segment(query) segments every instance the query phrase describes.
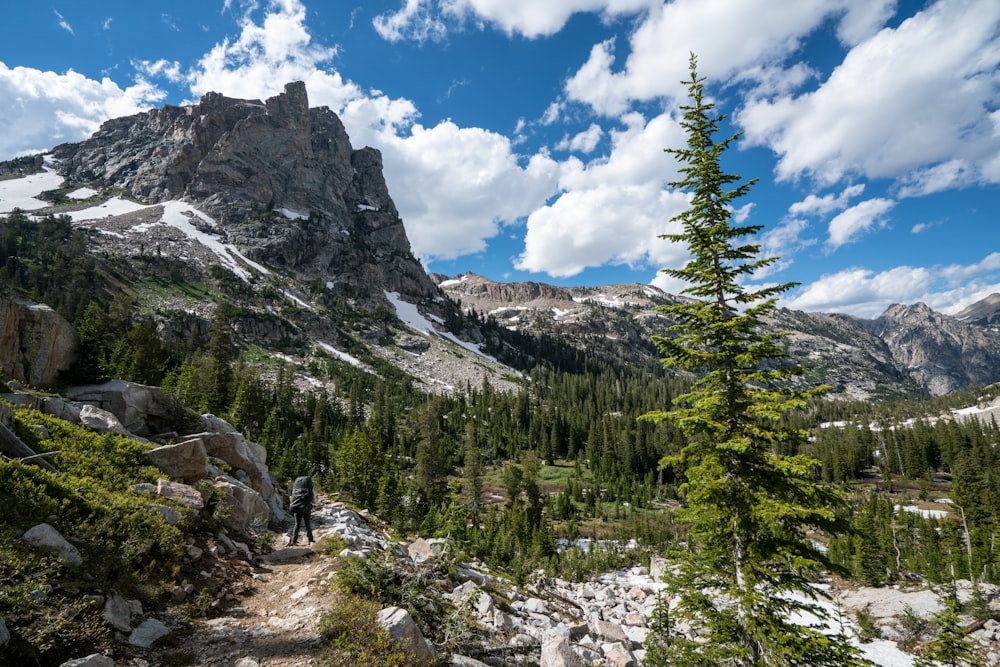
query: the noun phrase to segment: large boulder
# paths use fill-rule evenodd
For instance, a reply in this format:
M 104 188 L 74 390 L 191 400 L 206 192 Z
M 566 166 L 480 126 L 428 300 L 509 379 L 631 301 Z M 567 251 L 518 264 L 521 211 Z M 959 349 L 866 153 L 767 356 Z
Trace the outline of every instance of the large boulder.
M 263 446 L 249 441 L 239 433 L 231 432 L 227 433 L 203 433 L 195 434 L 189 437 L 202 442 L 204 450 L 208 456 L 217 458 L 232 466 L 245 472 L 249 478 L 252 488 L 263 495 L 273 493 L 273 485 L 266 463 L 266 450 Z
M 128 436 L 129 432 L 115 415 L 108 411 L 90 404 L 85 404 L 81 407 L 80 414 L 80 420 L 81 424 L 90 429 L 99 433 L 111 433 L 124 436 Z
M 568 638 L 561 636 L 554 636 L 543 643 L 541 650 L 541 654 L 540 667 L 583 667 L 583 662 L 571 648 Z
M 78 550 L 50 525 L 46 523 L 42 523 L 35 526 L 25 532 L 22 539 L 29 545 L 37 549 L 51 553 L 61 560 L 64 564 L 70 567 L 79 567 L 82 563 L 82 558 Z
M 208 456 L 217 458 L 245 473 L 251 487 L 260 494 L 269 507 L 269 516 L 272 527 L 284 526 L 291 518 L 284 508 L 280 494 L 276 493 L 276 482 L 266 463 L 267 451 L 263 446 L 248 440 L 233 427 L 222 419 L 210 414 L 201 415 L 201 423 L 206 431 L 188 437 L 201 439 L 205 445 Z
M 205 446 L 202 440 L 197 437 L 183 442 L 171 445 L 165 445 L 146 452 L 146 456 L 154 465 L 173 479 L 188 483 L 192 483 L 204 478 L 207 474 L 207 455 Z
M 427 642 L 416 623 L 406 609 L 394 606 L 382 609 L 378 614 L 378 621 L 385 627 L 396 642 L 410 655 L 418 661 L 430 661 L 436 658 L 436 652 L 432 644 Z
M 148 619 L 133 630 L 129 636 L 128 644 L 142 648 L 149 648 L 158 640 L 170 634 L 171 631 L 161 622 L 155 619 Z
M 2 616 L 0 616 L 0 647 L 2 647 L 9 643 L 10 635 Z
M 177 406 L 163 393 L 162 388 L 118 380 L 112 380 L 102 384 L 73 387 L 66 391 L 66 396 L 75 401 L 92 405 L 113 414 L 128 432 L 140 436 L 152 435 L 169 429 L 177 421 Z
M 205 499 L 198 489 L 186 484 L 160 479 L 157 482 L 156 493 L 161 496 L 179 501 L 188 507 L 195 510 L 200 510 L 204 508 L 205 504 Z
M 72 325 L 57 313 L 47 306 L 0 294 L 0 375 L 36 386 L 49 386 L 57 383 L 60 371 L 68 370 L 76 358 L 79 343 Z
M 260 494 L 237 480 L 225 477 L 213 480 L 213 485 L 224 493 L 220 510 L 224 525 L 237 532 L 246 533 L 256 526 L 266 526 L 270 518 L 270 511 L 269 507 Z
M 116 591 L 112 591 L 107 598 L 102 613 L 102 617 L 106 623 L 117 630 L 124 632 L 130 632 L 132 628 L 131 622 L 132 608 L 128 601 Z
M 630 646 L 630 641 L 621 625 L 594 617 L 588 623 L 591 634 L 611 642 L 619 642 Z

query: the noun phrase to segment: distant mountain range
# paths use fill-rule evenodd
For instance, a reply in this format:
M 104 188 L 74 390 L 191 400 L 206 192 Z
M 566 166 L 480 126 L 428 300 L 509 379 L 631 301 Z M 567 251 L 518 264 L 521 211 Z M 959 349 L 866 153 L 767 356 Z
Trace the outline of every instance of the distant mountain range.
M 786 342 L 789 355 L 811 369 L 804 378 L 812 384 L 832 384 L 835 392 L 861 399 L 923 394 L 941 395 L 973 385 L 986 385 L 1000 380 L 1000 332 L 990 324 L 1000 317 L 1000 295 L 993 295 L 953 317 L 937 313 L 923 304 L 890 306 L 878 319 L 870 320 L 839 314 L 810 313 L 781 309 L 774 312 L 774 330 L 792 332 Z M 566 288 L 536 283 L 497 283 L 472 273 L 450 279 L 434 276 L 442 290 L 465 307 L 493 317 L 506 326 L 536 333 L 545 332 L 561 336 L 580 346 L 616 346 L 621 357 L 655 358 L 656 352 L 649 340 L 653 334 L 662 334 L 669 322 L 654 308 L 681 300 L 650 285 L 637 284 Z
M 203 335 L 220 295 L 239 306 L 235 330 L 241 340 L 295 363 L 300 381 L 309 382 L 309 362 L 331 356 L 376 373 L 377 359 L 395 364 L 430 391 L 445 391 L 486 380 L 505 387 L 519 381 L 520 374 L 482 347 L 488 336 L 482 323 L 516 333 L 505 344 L 545 335 L 587 352 L 635 364 L 656 364 L 658 355 L 649 338 L 670 324 L 655 307 L 683 299 L 643 284 L 566 288 L 539 283 L 499 283 L 471 273 L 453 277 L 427 274 L 414 255 L 383 177 L 380 152 L 372 148 L 353 149 L 340 119 L 327 108 L 309 108 L 304 83 L 293 83 L 267 101 L 230 99 L 211 92 L 193 106 L 164 108 L 107 122 L 88 141 L 55 147 L 48 157 L 20 158 L 0 166 L 0 213 L 19 207 L 33 215 L 66 214 L 86 233 L 88 252 L 111 268 L 117 288 L 143 296 L 144 307 L 174 330 Z M 840 395 L 861 398 L 936 395 L 1000 380 L 1000 294 L 994 294 L 951 318 L 920 304 L 892 306 L 876 319 L 783 310 L 774 313 L 773 327 L 793 334 L 786 339 L 789 355 L 808 366 L 807 382 L 831 384 Z M 193 281 L 208 286 L 207 296 L 182 287 Z M 148 288 L 153 274 L 158 278 L 155 293 Z

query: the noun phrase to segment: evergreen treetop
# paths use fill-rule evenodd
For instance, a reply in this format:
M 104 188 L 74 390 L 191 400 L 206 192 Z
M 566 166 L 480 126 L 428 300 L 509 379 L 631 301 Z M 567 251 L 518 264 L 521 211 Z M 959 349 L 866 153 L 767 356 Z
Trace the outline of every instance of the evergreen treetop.
M 654 338 L 666 365 L 702 373 L 690 391 L 675 398 L 673 409 L 646 413 L 645 419 L 672 421 L 688 439 L 677 455 L 664 458 L 660 466 L 677 468 L 686 479 L 680 488 L 685 502 L 677 517 L 688 526 L 686 554 L 664 578 L 677 604 L 669 612 L 675 620 L 660 631 L 653 653 L 653 664 L 797 665 L 864 665 L 842 634 L 821 630 L 826 615 L 815 601 L 819 594 L 811 579 L 829 563 L 808 537 L 807 530 L 839 531 L 842 527 L 835 509 L 843 503 L 839 493 L 817 481 L 818 461 L 795 453 L 808 433 L 781 424 L 783 414 L 805 408 L 807 399 L 824 391 L 825 387 L 793 391 L 785 386 L 801 369 L 787 360 L 777 341 L 782 334 L 764 332 L 764 317 L 775 308 L 776 296 L 793 286 L 787 283 L 753 290 L 742 282 L 777 259 L 757 259 L 759 246 L 748 241 L 761 227 L 732 225 L 733 202 L 746 194 L 754 182 L 722 172 L 721 155 L 740 135 L 718 142 L 712 138 L 724 116 L 714 117 L 692 54 L 688 86 L 692 104 L 682 107 L 688 140 L 686 149 L 667 149 L 680 161 L 682 179 L 670 185 L 692 192 L 691 207 L 676 217 L 684 231 L 664 238 L 687 244 L 693 258 L 682 268 L 663 271 L 690 284 L 685 292 L 695 300 L 661 308 L 674 322 L 667 335 Z M 817 623 L 806 626 L 792 619 L 800 614 L 815 616 Z

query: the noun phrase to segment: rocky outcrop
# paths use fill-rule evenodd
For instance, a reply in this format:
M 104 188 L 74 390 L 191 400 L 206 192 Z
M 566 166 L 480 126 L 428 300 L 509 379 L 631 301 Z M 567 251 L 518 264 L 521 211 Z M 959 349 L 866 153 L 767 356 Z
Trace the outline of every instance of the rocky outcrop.
M 212 230 L 256 262 L 291 273 L 303 281 L 318 280 L 329 284 L 332 295 L 347 295 L 376 306 L 385 306 L 384 290 L 400 292 L 415 301 L 437 297 L 436 288 L 413 255 L 400 218 L 383 178 L 381 153 L 372 148 L 353 149 L 340 118 L 327 107 L 310 108 L 304 82 L 287 83 L 284 92 L 264 101 L 235 99 L 209 92 L 194 106 L 163 108 L 106 122 L 88 141 L 55 148 L 60 172 L 72 182 L 127 189 L 150 204 L 183 199 L 213 218 L 220 226 Z
M 81 408 L 85 405 L 93 406 L 114 416 L 126 432 L 140 436 L 154 435 L 172 427 L 182 418 L 181 409 L 163 393 L 162 388 L 119 380 L 112 380 L 102 384 L 73 387 L 66 390 L 65 396 L 79 404 Z M 106 429 L 118 433 L 113 424 Z M 82 420 L 83 415 L 78 413 Z
M 868 321 L 842 314 L 809 313 L 778 308 L 772 315 L 770 323 L 775 331 L 791 332 L 781 342 L 789 356 L 806 367 L 804 383 L 812 386 L 831 385 L 834 393 L 858 399 L 890 398 L 921 393 L 924 388 L 899 365 L 890 346 L 870 329 Z
M 262 529 L 267 527 L 270 519 L 270 509 L 267 503 L 260 494 L 234 479 L 224 476 L 216 476 L 212 481 L 213 486 L 222 492 L 221 506 L 219 513 L 225 526 L 239 533 L 247 533 L 254 529 Z
M 933 395 L 941 395 L 973 385 L 988 385 L 1000 379 L 1000 333 L 980 327 L 934 311 L 922 302 L 912 305 L 893 305 L 869 326 L 886 343 L 898 364 L 905 368 L 906 372 Z
M 972 324 L 991 328 L 1000 323 L 1000 293 L 994 293 L 970 305 L 954 315 L 955 319 Z
M 0 292 L 0 374 L 6 379 L 13 379 L 35 386 L 43 387 L 53 385 L 58 381 L 59 373 L 68 370 L 77 357 L 78 339 L 72 326 L 64 318 L 47 306 L 16 298 Z
M 176 442 L 148 449 L 147 459 L 170 479 L 159 479 L 157 486 L 141 485 L 135 491 L 146 491 L 177 501 L 198 512 L 206 506 L 207 492 L 191 486 L 204 479 L 219 489 L 222 507 L 220 513 L 226 526 L 238 533 L 245 533 L 267 525 L 279 528 L 289 520 L 272 474 L 266 464 L 266 448 L 247 439 L 229 424 L 216 416 L 186 414 L 158 388 L 114 379 L 106 383 L 72 388 L 66 392 L 74 401 L 19 392 L 0 394 L 2 398 L 16 405 L 36 409 L 85 426 L 100 433 L 112 433 L 146 442 L 139 434 L 159 433 Z M 0 422 L 0 452 L 19 458 L 34 456 L 34 452 L 19 440 Z M 169 523 L 177 523 L 173 508 L 154 504 L 149 509 L 161 513 Z M 174 431 L 163 434 L 164 429 L 173 429 L 182 425 L 196 426 L 200 432 L 180 436 Z M 51 466 L 40 458 L 31 458 L 31 462 L 51 470 Z M 231 475 L 222 471 L 232 468 Z

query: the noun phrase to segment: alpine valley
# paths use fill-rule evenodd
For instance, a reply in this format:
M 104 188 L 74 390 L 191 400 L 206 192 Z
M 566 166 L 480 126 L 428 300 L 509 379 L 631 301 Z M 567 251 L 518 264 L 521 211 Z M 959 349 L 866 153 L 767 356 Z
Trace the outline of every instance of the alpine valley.
M 406 649 L 416 665 L 465 654 L 462 664 L 623 665 L 641 663 L 657 585 L 647 574 L 684 532 L 663 514 L 679 504 L 678 480 L 658 463 L 680 442 L 676 429 L 637 420 L 688 388 L 694 378 L 663 367 L 653 340 L 673 323 L 658 307 L 688 300 L 641 283 L 563 288 L 542 283 L 500 283 L 475 274 L 429 275 L 414 254 L 386 183 L 378 149 L 353 147 L 339 117 L 327 107 L 310 108 L 304 83 L 294 82 L 266 101 L 233 99 L 211 92 L 193 106 L 167 107 L 108 121 L 88 140 L 0 163 L 0 376 L 5 381 L 0 500 L 6 507 L 0 538 L 0 650 L 17 664 L 55 664 L 90 653 L 116 661 L 85 664 L 405 664 L 347 652 L 329 613 L 314 645 L 298 625 L 298 658 L 262 651 L 248 625 L 232 655 L 210 648 L 198 627 L 208 619 L 234 619 L 254 585 L 281 594 L 267 579 L 297 563 L 312 562 L 300 591 L 344 571 L 335 604 L 364 619 L 371 590 L 381 608 L 409 610 L 426 638 Z M 932 614 L 944 608 L 929 589 L 953 577 L 964 582 L 967 636 L 982 664 L 1000 664 L 996 592 L 997 468 L 970 462 L 993 460 L 998 426 L 988 417 L 1000 378 L 1000 294 L 949 317 L 918 303 L 893 305 L 876 319 L 777 309 L 768 320 L 805 386 L 831 386 L 793 426 L 814 432 L 810 447 L 826 482 L 850 484 L 859 517 L 850 537 L 818 539 L 847 574 L 830 580 L 834 598 L 868 642 L 891 640 L 901 666 L 933 639 Z M 287 520 L 282 489 L 301 474 L 313 475 L 322 491 L 321 548 L 295 550 L 273 540 Z M 876 602 L 919 590 L 930 601 L 925 609 L 876 610 Z M 570 583 L 616 570 L 650 580 L 629 586 Z M 608 539 L 609 549 L 566 548 L 579 537 Z M 379 561 L 382 553 L 406 560 L 406 568 Z M 310 557 L 347 562 L 323 570 Z M 134 634 L 153 621 L 154 639 Z

